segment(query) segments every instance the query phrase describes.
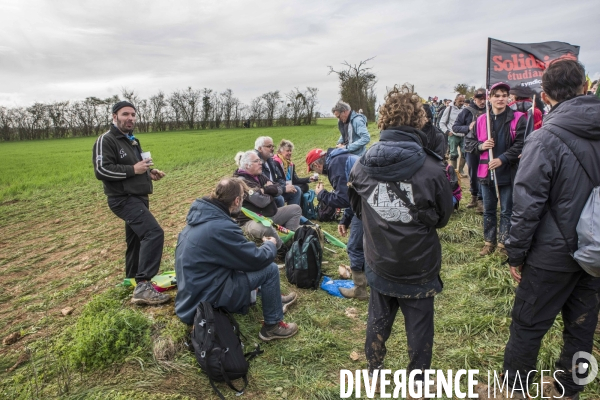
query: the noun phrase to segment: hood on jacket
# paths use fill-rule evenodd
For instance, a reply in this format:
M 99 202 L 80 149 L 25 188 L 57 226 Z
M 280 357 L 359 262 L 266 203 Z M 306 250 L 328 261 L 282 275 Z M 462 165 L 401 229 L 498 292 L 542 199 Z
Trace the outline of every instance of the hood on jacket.
M 422 145 L 427 142 L 427 138 L 424 133 L 417 129 L 406 126 L 392 127 L 381 132 L 380 137 L 380 141 L 374 145 L 363 155 L 359 161 L 368 175 L 382 181 L 402 181 L 407 180 L 413 176 L 424 164 L 426 157 L 426 153 Z
M 600 99 L 595 96 L 581 95 L 571 99 L 561 102 L 554 106 L 544 119 L 544 126 L 549 125 L 554 125 L 563 129 L 567 130 L 577 136 L 590 140 L 600 140 L 600 124 L 597 122 L 600 121 Z
M 349 116 L 349 120 L 351 123 L 354 119 L 358 118 L 362 119 L 365 124 L 367 123 L 367 121 L 366 117 L 362 114 L 360 114 L 356 112 L 352 111 L 350 117 Z
M 206 222 L 218 219 L 222 219 L 224 214 L 229 218 L 230 216 L 217 206 L 204 199 L 196 199 L 191 206 L 186 219 L 187 224 L 192 226 L 199 225 Z

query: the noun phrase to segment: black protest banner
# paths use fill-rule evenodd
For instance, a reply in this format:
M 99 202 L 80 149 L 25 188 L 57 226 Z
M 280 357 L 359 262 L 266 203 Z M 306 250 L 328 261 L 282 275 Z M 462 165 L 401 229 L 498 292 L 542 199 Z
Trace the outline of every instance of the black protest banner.
M 541 77 L 548 64 L 557 59 L 572 59 L 577 60 L 579 52 L 579 46 L 572 45 L 567 43 L 555 41 L 538 43 L 514 43 L 488 38 L 487 88 L 498 82 L 505 82 L 512 88 L 519 86 L 529 87 L 536 93 L 541 93 Z

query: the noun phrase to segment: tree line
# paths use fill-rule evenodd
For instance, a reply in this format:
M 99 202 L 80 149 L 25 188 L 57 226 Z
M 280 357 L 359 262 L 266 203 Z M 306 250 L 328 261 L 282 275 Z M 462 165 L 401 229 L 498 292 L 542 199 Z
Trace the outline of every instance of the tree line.
M 0 141 L 11 141 L 92 136 L 96 136 L 108 130 L 112 121 L 112 105 L 121 100 L 126 100 L 135 105 L 137 113 L 136 132 L 183 130 L 218 129 L 308 125 L 316 123 L 318 99 L 318 88 L 308 87 L 304 90 L 296 88 L 287 93 L 282 94 L 279 90 L 265 93 L 253 99 L 250 104 L 243 104 L 230 88 L 220 93 L 211 89 L 193 89 L 189 87 L 184 90 L 178 90 L 169 95 L 161 91 L 147 99 L 142 99 L 134 90 L 122 89 L 121 98 L 117 95 L 103 99 L 92 96 L 80 101 L 63 101 L 46 104 L 36 103 L 29 107 L 19 107 L 11 108 L 0 106 Z

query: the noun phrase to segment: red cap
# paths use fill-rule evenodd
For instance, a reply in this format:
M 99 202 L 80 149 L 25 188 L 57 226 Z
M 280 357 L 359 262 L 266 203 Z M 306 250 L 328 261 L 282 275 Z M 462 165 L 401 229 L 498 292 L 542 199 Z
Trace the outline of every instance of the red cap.
M 313 149 L 308 152 L 306 156 L 306 162 L 308 170 L 307 172 L 311 172 L 310 166 L 313 162 L 319 159 L 324 153 L 325 152 L 321 149 L 316 148 L 318 149 Z
M 505 89 L 507 93 L 509 93 L 511 89 L 509 85 L 503 82 L 498 82 L 491 86 L 490 91 L 496 89 L 501 88 Z

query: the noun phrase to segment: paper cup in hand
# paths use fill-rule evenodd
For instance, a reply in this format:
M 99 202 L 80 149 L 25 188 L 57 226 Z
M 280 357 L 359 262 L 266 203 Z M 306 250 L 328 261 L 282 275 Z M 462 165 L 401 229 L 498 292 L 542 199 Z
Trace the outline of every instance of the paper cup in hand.
M 151 153 L 149 152 L 142 152 L 141 155 L 142 159 L 145 160 L 149 158 L 151 158 Z

